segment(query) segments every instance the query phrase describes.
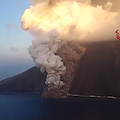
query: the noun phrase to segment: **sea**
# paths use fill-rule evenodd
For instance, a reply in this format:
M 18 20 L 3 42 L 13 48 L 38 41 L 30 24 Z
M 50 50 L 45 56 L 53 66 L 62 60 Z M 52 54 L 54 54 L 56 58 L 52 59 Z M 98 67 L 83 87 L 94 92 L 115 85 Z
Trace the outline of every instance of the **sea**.
M 72 97 L 61 99 L 51 99 L 41 98 L 41 95 L 38 93 L 0 93 L 0 120 L 120 120 L 120 101 L 119 99 L 115 99 L 97 98 L 92 98 L 76 97 Z

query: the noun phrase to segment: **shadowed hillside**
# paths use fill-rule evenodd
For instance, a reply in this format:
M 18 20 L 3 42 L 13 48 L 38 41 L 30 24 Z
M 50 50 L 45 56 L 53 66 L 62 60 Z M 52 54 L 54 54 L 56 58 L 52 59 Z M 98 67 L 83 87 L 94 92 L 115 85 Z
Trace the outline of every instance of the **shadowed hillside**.
M 30 69 L 25 72 L 23 72 L 23 73 L 13 77 L 6 79 L 2 81 L 0 81 L 0 92 L 42 92 L 46 85 L 45 86 L 45 81 L 47 73 L 41 73 L 39 69 L 36 67 L 34 67 Z
M 105 95 L 119 96 L 120 98 L 120 41 L 118 40 L 114 41 L 98 42 L 90 43 L 85 45 L 86 47 L 87 48 L 85 53 L 81 59 L 79 63 L 79 65 L 76 72 L 74 81 L 73 81 L 70 93 L 74 94 L 85 95 L 102 95 L 107 96 Z

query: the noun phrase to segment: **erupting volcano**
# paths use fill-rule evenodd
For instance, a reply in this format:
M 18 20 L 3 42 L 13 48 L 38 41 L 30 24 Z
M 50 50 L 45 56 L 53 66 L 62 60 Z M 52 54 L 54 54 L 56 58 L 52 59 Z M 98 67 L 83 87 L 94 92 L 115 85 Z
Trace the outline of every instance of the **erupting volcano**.
M 91 1 L 87 0 L 83 2 L 83 0 L 79 0 L 75 1 L 71 0 L 32 0 L 33 4 L 29 9 L 27 9 L 22 17 L 22 25 L 23 29 L 29 31 L 35 38 L 32 43 L 32 44 L 29 48 L 29 52 L 34 61 L 36 65 L 42 72 L 47 71 L 47 77 L 45 82 L 48 86 L 44 92 L 42 96 L 51 96 L 56 97 L 58 96 L 65 97 L 70 88 L 72 82 L 74 78 L 75 71 L 79 61 L 83 54 L 85 53 L 86 49 L 82 43 L 96 41 L 111 40 L 116 38 L 115 32 L 120 26 L 120 12 L 111 12 L 110 10 L 112 6 L 112 2 L 108 2 L 103 6 L 99 6 L 95 7 L 91 5 Z

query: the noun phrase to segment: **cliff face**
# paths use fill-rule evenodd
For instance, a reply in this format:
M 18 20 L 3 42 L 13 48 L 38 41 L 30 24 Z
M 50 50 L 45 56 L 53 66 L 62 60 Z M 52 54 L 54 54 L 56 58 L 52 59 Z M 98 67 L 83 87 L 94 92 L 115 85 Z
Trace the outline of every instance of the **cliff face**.
M 0 92 L 42 92 L 45 87 L 46 87 L 45 82 L 46 77 L 47 73 L 41 73 L 39 69 L 36 67 L 34 67 L 24 72 L 23 73 L 13 77 L 6 79 L 2 81 L 0 81 Z
M 46 84 L 45 86 L 45 81 L 47 73 L 41 73 L 38 68 L 34 67 L 23 73 L 14 77 L 6 79 L 0 82 L 0 92 L 43 92 L 43 97 L 53 97 L 58 98 L 66 96 L 67 92 L 71 94 L 86 95 L 90 95 L 115 96 L 120 97 L 120 42 L 119 40 L 115 40 L 113 41 L 99 42 L 85 43 L 84 46 L 86 49 L 84 55 L 77 51 L 80 55 L 79 59 L 75 60 L 74 54 L 71 54 L 74 48 L 69 54 L 67 52 L 63 51 L 57 51 L 59 52 L 66 52 L 63 54 L 65 54 L 69 55 L 67 59 L 67 62 L 62 54 L 64 53 L 60 53 L 63 58 L 64 63 L 68 66 L 66 75 L 70 74 L 70 76 L 66 76 L 62 78 L 65 83 L 65 84 L 62 88 L 48 89 L 47 88 Z M 72 67 L 72 62 L 71 60 L 75 61 L 73 65 Z M 77 53 L 75 49 L 74 53 Z M 70 58 L 70 55 L 74 56 Z M 71 58 L 73 59 L 68 59 Z M 69 72 L 72 71 L 74 72 Z
M 117 41 L 111 41 L 101 42 L 97 42 L 86 44 L 86 51 L 80 61 L 76 72 L 75 77 L 73 81 L 71 89 L 69 93 L 73 94 L 84 95 L 92 95 L 111 96 L 115 96 L 120 97 L 120 42 L 119 40 Z

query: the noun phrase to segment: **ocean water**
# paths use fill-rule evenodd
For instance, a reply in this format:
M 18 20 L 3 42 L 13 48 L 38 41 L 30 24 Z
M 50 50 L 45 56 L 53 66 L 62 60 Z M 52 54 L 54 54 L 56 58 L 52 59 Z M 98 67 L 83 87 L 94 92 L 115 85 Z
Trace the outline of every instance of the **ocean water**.
M 40 97 L 40 94 L 26 93 L 1 93 L 0 96 L 0 120 L 115 120 L 120 119 L 120 100 L 111 99 L 85 98 L 74 97 L 66 99 L 44 99 Z

